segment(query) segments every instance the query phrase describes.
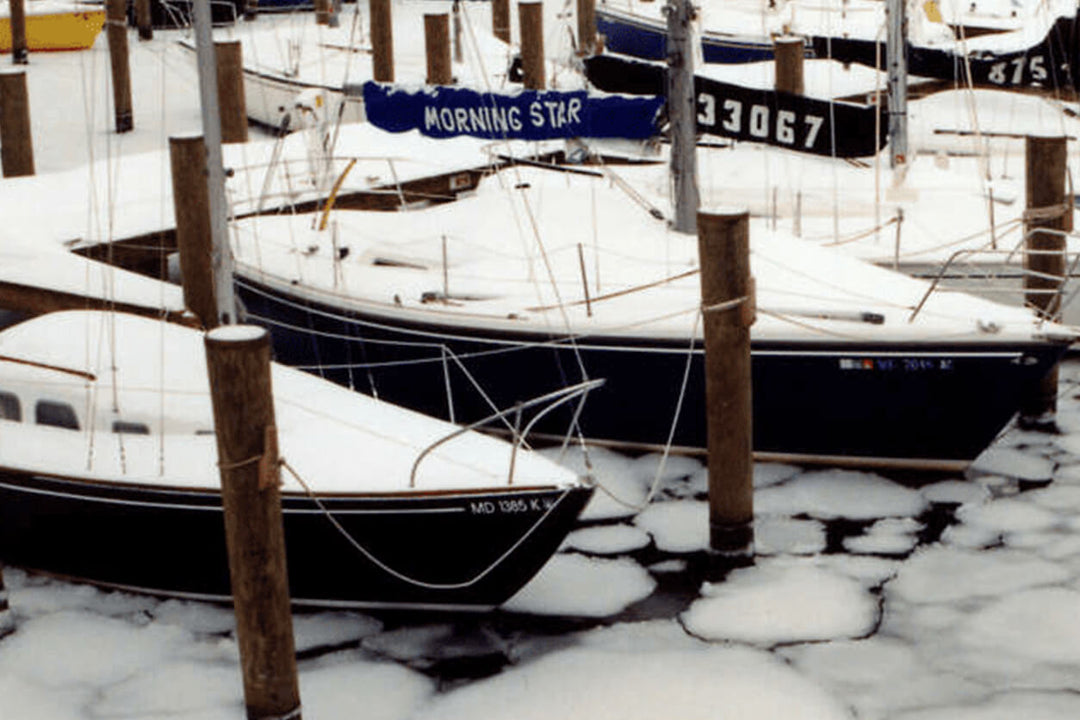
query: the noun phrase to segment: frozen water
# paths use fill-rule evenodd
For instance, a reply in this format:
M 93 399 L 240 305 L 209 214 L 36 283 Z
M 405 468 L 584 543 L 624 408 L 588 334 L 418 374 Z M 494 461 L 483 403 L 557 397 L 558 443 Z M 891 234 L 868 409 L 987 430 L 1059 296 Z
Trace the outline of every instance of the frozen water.
M 623 554 L 646 547 L 651 541 L 649 534 L 634 526 L 622 524 L 582 528 L 571 533 L 564 542 L 564 546 L 569 549 L 577 550 L 584 553 L 598 555 L 614 555 Z
M 783 554 L 800 555 L 815 554 L 824 550 L 826 546 L 825 526 L 819 521 L 770 516 L 764 516 L 755 520 L 754 527 L 755 532 L 754 541 L 755 553 L 759 555 L 774 555 Z
M 854 638 L 867 634 L 873 629 L 878 613 L 877 600 L 858 582 L 808 562 L 773 562 L 735 571 L 722 583 L 704 586 L 702 599 L 696 601 L 681 617 L 689 632 L 709 640 L 729 640 L 767 646 L 786 643 Z
M 843 470 L 825 470 L 803 474 L 791 481 L 756 491 L 754 499 L 755 513 L 762 514 L 798 515 L 804 514 L 823 519 L 843 518 L 857 520 L 919 515 L 928 503 L 919 492 L 902 486 L 874 474 Z
M 874 523 L 863 535 L 845 538 L 843 542 L 844 548 L 850 552 L 858 554 L 905 555 L 912 551 L 918 541 L 916 534 L 922 529 L 922 525 L 910 518 L 885 518 Z
M 766 653 L 742 648 L 710 648 L 685 651 L 627 652 L 578 648 L 553 653 L 494 677 L 440 696 L 416 715 L 416 720 L 553 720 L 595 720 L 600 717 L 623 720 L 654 720 L 661 717 L 700 720 L 730 715 L 741 720 L 810 719 L 816 720 L 851 719 L 843 703 Z
M 1049 529 L 1059 524 L 1061 520 L 1060 516 L 1033 504 L 1026 499 L 1004 498 L 979 505 L 970 505 L 962 507 L 957 511 L 957 516 L 962 522 L 975 528 L 999 532 L 1036 531 Z
M 935 503 L 944 503 L 961 504 L 982 502 L 990 498 L 990 493 L 984 485 L 963 480 L 947 480 L 924 486 L 921 490 L 923 496 L 928 500 Z
M 552 558 L 530 582 L 504 604 L 503 608 L 509 611 L 543 615 L 567 615 L 585 617 L 603 617 L 617 614 L 626 607 L 650 595 L 656 587 L 656 582 L 643 567 L 628 558 L 610 560 L 585 557 L 577 554 L 559 554 Z
M 434 691 L 434 683 L 425 676 L 392 663 L 359 660 L 313 668 L 300 673 L 300 691 L 304 716 L 321 720 L 353 720 L 361 717 L 365 720 L 397 720 L 410 717 L 428 701 Z
M 981 703 L 950 705 L 895 715 L 895 720 L 1015 720 L 1019 718 L 1029 718 L 1043 720 L 1068 720 L 1080 716 L 1080 697 L 1071 692 L 1049 692 L 1017 691 L 1002 693 Z
M 707 549 L 709 545 L 708 504 L 702 501 L 683 500 L 654 503 L 639 514 L 634 520 L 635 524 L 652 536 L 658 549 L 668 552 L 685 553 Z
M 982 552 L 942 547 L 930 547 L 916 552 L 901 568 L 895 580 L 887 585 L 888 594 L 910 602 L 948 602 L 977 597 L 1002 595 L 1034 587 L 1062 582 L 1070 578 L 1070 573 L 1061 566 L 1018 551 L 1001 549 Z
M 296 651 L 300 652 L 321 647 L 333 647 L 355 642 L 379 632 L 382 627 L 382 623 L 370 617 L 353 613 L 343 613 L 326 612 L 315 614 L 294 614 L 293 623 Z
M 972 465 L 971 472 L 1001 475 L 1017 479 L 1033 481 L 1049 480 L 1053 475 L 1054 463 L 1050 460 L 1014 449 L 993 447 L 983 452 Z
M 781 483 L 794 477 L 802 471 L 799 467 L 792 465 L 777 463 L 755 463 L 753 469 L 753 483 L 755 488 L 762 488 Z

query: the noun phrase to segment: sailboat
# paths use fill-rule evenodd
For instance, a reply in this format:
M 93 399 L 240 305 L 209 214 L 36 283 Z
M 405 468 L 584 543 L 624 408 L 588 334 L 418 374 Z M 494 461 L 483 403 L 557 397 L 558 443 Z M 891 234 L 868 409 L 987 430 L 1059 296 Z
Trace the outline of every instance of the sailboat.
M 7 564 L 106 587 L 173 597 L 224 601 L 230 594 L 213 421 L 201 331 L 120 313 L 69 310 L 29 320 L 0 332 L 0 560 Z M 291 597 L 299 605 L 485 610 L 499 605 L 529 580 L 556 550 L 593 491 L 581 478 L 540 456 L 513 445 L 355 393 L 307 374 L 274 364 L 272 379 L 280 452 L 290 470 L 283 473 L 282 501 Z
M 665 211 L 588 167 L 569 172 L 520 167 L 505 169 L 483 181 L 476 194 L 450 204 L 394 213 L 339 211 L 321 227 L 318 214 L 252 218 L 234 224 L 237 290 L 252 321 L 270 326 L 279 359 L 425 412 L 466 421 L 529 396 L 591 377 L 606 379 L 575 419 L 586 437 L 615 444 L 704 447 L 704 400 L 697 258 L 695 240 L 667 228 Z M 753 220 L 751 258 L 760 309 L 752 333 L 754 392 L 754 447 L 760 459 L 963 469 L 1012 417 L 1024 392 L 1053 366 L 1076 334 L 1030 313 L 958 293 L 930 292 L 927 284 L 800 241 Z
M 38 572 L 112 588 L 173 597 L 226 601 L 230 594 L 213 420 L 201 330 L 116 312 L 73 310 L 30 319 L 0 332 L 0 561 Z M 294 603 L 307 606 L 485 610 L 499 605 L 525 584 L 556 551 L 593 491 L 589 481 L 528 450 L 526 425 L 508 442 L 366 397 L 301 372 L 276 365 L 271 368 L 278 442 L 282 459 L 282 502 L 290 591 Z M 558 406 L 576 401 L 597 382 L 560 390 L 537 401 Z M 175 294 L 145 286 L 144 306 Z M 224 167 L 210 159 L 210 176 Z M 212 121 L 205 134 L 216 135 Z

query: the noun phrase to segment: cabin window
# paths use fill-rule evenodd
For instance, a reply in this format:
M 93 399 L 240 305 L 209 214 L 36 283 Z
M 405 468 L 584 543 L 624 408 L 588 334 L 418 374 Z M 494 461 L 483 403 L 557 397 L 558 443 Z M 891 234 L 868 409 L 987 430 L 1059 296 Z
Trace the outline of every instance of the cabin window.
M 66 403 L 47 400 L 39 400 L 35 408 L 35 420 L 37 424 L 76 430 L 79 430 L 79 423 L 73 407 Z
M 21 421 L 21 408 L 19 400 L 15 394 L 8 392 L 0 391 L 0 418 L 17 422 Z
M 112 423 L 112 430 L 114 433 L 127 434 L 150 435 L 149 427 L 145 423 L 117 420 Z

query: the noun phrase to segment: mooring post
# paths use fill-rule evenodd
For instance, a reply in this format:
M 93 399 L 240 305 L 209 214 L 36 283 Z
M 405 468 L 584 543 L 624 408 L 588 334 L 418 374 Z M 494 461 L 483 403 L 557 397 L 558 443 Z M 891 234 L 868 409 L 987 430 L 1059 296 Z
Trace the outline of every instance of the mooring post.
M 521 52 L 524 89 L 532 90 L 543 90 L 546 86 L 543 31 L 543 6 L 539 0 L 524 0 L 518 4 L 521 44 Z
M 315 10 L 316 24 L 323 25 L 331 25 L 330 19 L 333 12 L 332 0 L 315 0 Z
M 252 21 L 256 19 L 258 14 L 258 0 L 245 0 L 243 16 L 246 21 Z
M 0 72 L 0 163 L 4 177 L 34 175 L 35 171 L 26 74 L 24 69 L 8 69 Z
M 242 46 L 239 40 L 214 42 L 215 49 L 217 89 L 223 143 L 243 143 L 248 141 L 248 127 L 243 72 Z
M 596 48 L 596 38 L 597 34 L 595 16 L 595 0 L 577 0 L 577 11 L 578 55 L 587 56 L 593 54 Z
M 377 82 L 394 82 L 393 44 L 391 10 L 391 0 L 369 0 L 370 34 L 373 56 L 373 79 Z
M 781 36 L 774 39 L 775 86 L 776 91 L 800 95 L 804 94 L 804 59 L 805 45 L 801 37 Z
M 1065 216 L 1073 212 L 1073 202 L 1065 196 L 1065 183 L 1067 156 L 1067 141 L 1064 136 L 1050 137 L 1027 136 L 1025 144 L 1026 156 L 1026 207 L 1024 215 L 1025 248 L 1024 265 L 1025 304 L 1035 309 L 1043 318 L 1057 319 L 1061 309 L 1061 290 L 1066 271 Z M 1021 407 L 1020 422 L 1028 427 L 1054 423 L 1059 370 L 1055 366 Z M 1053 232 L 1039 232 L 1044 229 Z
M 495 37 L 508 44 L 511 40 L 510 11 L 510 5 L 509 0 L 492 0 L 492 31 Z
M 263 328 L 247 325 L 230 325 L 213 329 L 204 338 L 214 417 L 228 558 L 248 719 L 281 718 L 300 720 L 300 702 L 286 563 L 275 418 L 271 382 L 269 333 Z
M 117 134 L 133 130 L 133 118 L 128 46 L 126 30 L 126 0 L 106 0 L 106 22 L 113 89 L 115 128 Z
M 152 21 L 151 14 L 150 0 L 134 0 L 135 17 L 138 34 L 139 39 L 144 41 L 153 39 Z
M 445 13 L 439 14 L 424 14 L 425 45 L 427 73 L 425 82 L 429 85 L 452 85 L 452 74 L 449 27 L 449 16 Z
M 28 53 L 26 31 L 25 0 L 10 0 L 10 17 L 9 21 L 12 45 L 12 63 L 17 64 L 28 64 Z
M 698 211 L 697 220 L 705 349 L 706 403 L 710 550 L 722 564 L 740 564 L 752 558 L 754 537 L 750 329 L 755 313 L 754 285 L 750 275 L 748 211 Z
M 199 318 L 205 328 L 213 328 L 219 325 L 212 259 L 211 221 L 207 183 L 207 153 L 203 135 L 188 135 L 169 137 L 170 158 L 176 231 L 185 306 Z

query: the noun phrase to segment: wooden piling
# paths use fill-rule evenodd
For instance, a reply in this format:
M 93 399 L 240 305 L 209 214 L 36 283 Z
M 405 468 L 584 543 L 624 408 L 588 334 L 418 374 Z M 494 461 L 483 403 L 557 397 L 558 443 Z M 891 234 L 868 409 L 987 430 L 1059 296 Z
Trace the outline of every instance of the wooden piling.
M 207 329 L 216 327 L 218 323 L 216 293 L 212 267 L 211 223 L 207 181 L 207 154 L 204 139 L 201 135 L 169 137 L 169 144 L 177 244 L 179 255 L 185 306 L 193 312 Z
M 321 25 L 331 25 L 331 16 L 333 12 L 332 0 L 315 0 L 315 10 L 316 24 Z
M 216 74 L 222 137 L 222 143 L 243 143 L 248 141 L 248 126 L 243 75 L 242 47 L 239 39 L 230 41 L 215 41 Z
M 595 0 L 577 0 L 577 33 L 578 47 L 577 51 L 580 56 L 592 55 L 596 49 L 596 39 Z
M 19 69 L 0 72 L 0 163 L 4 177 L 35 175 L 31 126 L 26 75 L 25 70 Z
M 391 0 L 369 0 L 370 34 L 373 57 L 373 79 L 378 82 L 394 82 L 393 46 L 391 8 Z
M 1024 214 L 1025 248 L 1025 304 L 1035 309 L 1042 317 L 1058 319 L 1061 308 L 1061 295 L 1059 291 L 1065 278 L 1066 269 L 1064 228 L 1066 214 L 1072 214 L 1072 200 L 1066 196 L 1065 183 L 1067 156 L 1067 142 L 1065 136 L 1049 137 L 1028 136 L 1025 141 L 1026 159 L 1026 208 Z M 1056 365 L 1023 404 L 1020 413 L 1021 422 L 1026 425 L 1052 424 L 1056 408 L 1058 373 Z M 1039 229 L 1056 231 L 1046 233 Z
M 106 0 L 106 23 L 113 90 L 115 129 L 118 134 L 133 130 L 133 118 L 129 56 L 126 28 L 126 0 Z
M 425 45 L 427 68 L 426 81 L 428 85 L 452 85 L 452 71 L 450 50 L 449 17 L 446 13 L 440 14 L 424 14 Z
M 546 85 L 544 54 L 542 3 L 537 0 L 523 0 L 518 6 L 520 29 L 522 68 L 524 77 L 523 82 L 525 89 L 536 90 L 544 90 Z
M 697 220 L 705 348 L 706 407 L 709 495 L 710 548 L 714 554 L 732 559 L 751 557 L 753 550 L 752 421 L 751 390 L 750 327 L 754 320 L 755 300 L 749 265 L 748 211 L 714 212 L 698 211 Z
M 464 62 L 462 39 L 461 0 L 453 0 L 452 7 L 452 45 L 454 62 L 460 64 Z
M 782 36 L 774 39 L 775 87 L 776 91 L 800 95 L 804 94 L 804 75 L 803 71 L 804 57 L 804 41 L 800 37 Z
M 252 21 L 256 19 L 258 14 L 258 0 L 245 0 L 243 16 L 246 21 Z
M 143 41 L 150 40 L 153 38 L 152 22 L 150 0 L 134 0 L 135 18 L 139 39 Z
M 228 558 L 248 719 L 275 718 L 300 719 L 300 701 L 290 605 L 280 493 L 277 438 L 271 382 L 269 333 L 263 328 L 242 325 L 218 327 L 204 337 L 217 444 Z
M 10 13 L 9 18 L 12 48 L 12 64 L 28 64 L 28 52 L 26 32 L 25 0 L 10 0 L 9 5 Z
M 509 0 L 492 0 L 492 31 L 496 38 L 508 44 L 511 42 L 510 10 Z

